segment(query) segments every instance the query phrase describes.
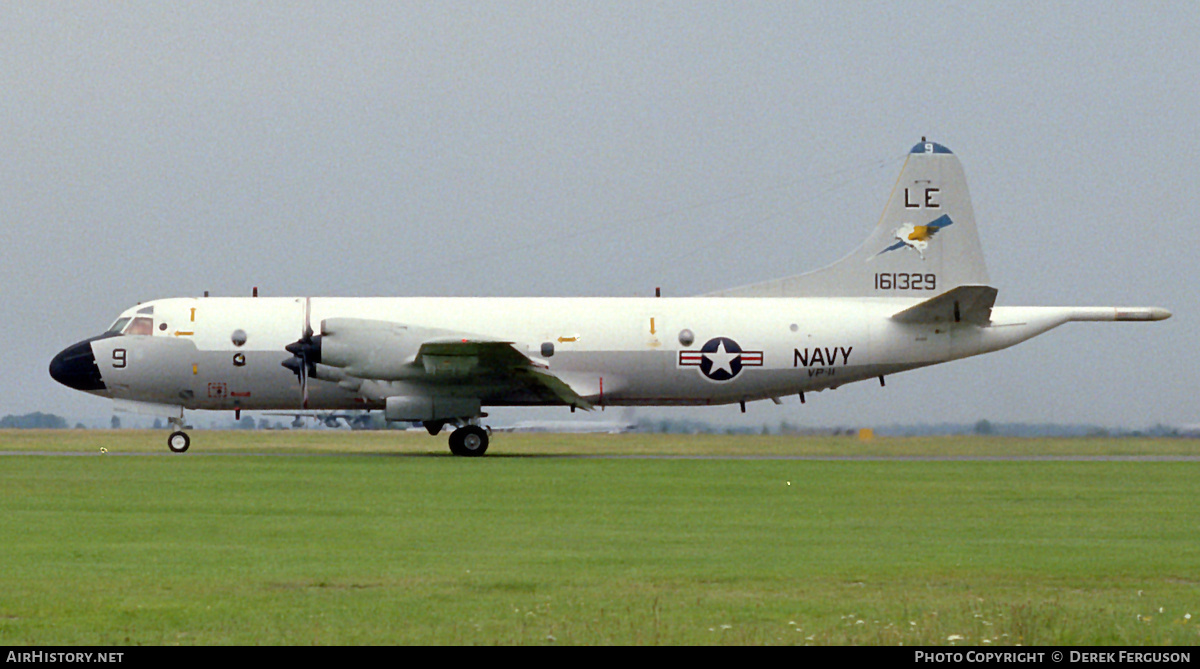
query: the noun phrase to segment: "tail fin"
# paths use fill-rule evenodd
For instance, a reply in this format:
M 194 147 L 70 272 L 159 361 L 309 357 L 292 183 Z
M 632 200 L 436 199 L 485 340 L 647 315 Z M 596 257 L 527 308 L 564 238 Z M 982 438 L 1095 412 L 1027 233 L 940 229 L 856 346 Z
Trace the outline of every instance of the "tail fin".
M 963 169 L 959 160 L 948 148 L 935 143 L 922 141 L 910 151 L 879 223 L 863 245 L 834 264 L 809 273 L 716 292 L 712 296 L 745 297 L 854 297 L 867 296 L 890 297 L 932 297 L 962 285 L 987 284 L 988 278 Z

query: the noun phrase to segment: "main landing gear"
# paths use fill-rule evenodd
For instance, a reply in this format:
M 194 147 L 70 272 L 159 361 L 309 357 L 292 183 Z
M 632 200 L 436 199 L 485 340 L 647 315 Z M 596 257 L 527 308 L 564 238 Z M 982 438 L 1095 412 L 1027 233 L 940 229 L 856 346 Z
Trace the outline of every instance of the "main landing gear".
M 453 431 L 450 436 L 449 441 L 450 450 L 455 456 L 476 457 L 484 455 L 489 445 L 489 435 L 486 429 L 477 425 L 465 425 Z
M 459 425 L 451 433 L 449 439 L 450 450 L 454 455 L 468 457 L 476 457 L 484 455 L 489 445 L 490 430 L 473 423 L 468 423 L 461 419 L 453 421 L 441 420 L 424 422 L 424 426 L 431 436 L 437 436 L 449 421 Z

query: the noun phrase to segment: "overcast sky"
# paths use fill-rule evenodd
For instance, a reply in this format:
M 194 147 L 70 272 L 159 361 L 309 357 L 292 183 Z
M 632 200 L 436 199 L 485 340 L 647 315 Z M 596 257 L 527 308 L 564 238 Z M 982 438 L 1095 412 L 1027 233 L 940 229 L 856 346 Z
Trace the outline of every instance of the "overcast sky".
M 649 3 L 645 2 L 67 3 L 37 1 L 0 3 L 0 279 L 3 283 L 0 414 L 43 410 L 70 416 L 108 416 L 109 402 L 66 389 L 49 379 L 46 366 L 57 351 L 108 326 L 120 311 L 139 301 L 181 295 L 248 295 L 255 285 L 265 295 L 653 295 L 689 295 L 813 269 L 836 260 L 862 241 L 877 221 L 906 152 L 924 135 L 951 148 L 964 163 L 989 269 L 1002 305 L 1156 305 L 1173 310 L 1175 318 L 1159 323 L 1072 324 L 1002 352 L 811 396 L 807 404 L 751 404 L 749 422 L 825 425 L 991 420 L 1138 426 L 1199 422 L 1196 345 L 1200 238 L 1200 5 L 1193 3 Z M 720 421 L 738 418 L 735 408 L 668 414 Z

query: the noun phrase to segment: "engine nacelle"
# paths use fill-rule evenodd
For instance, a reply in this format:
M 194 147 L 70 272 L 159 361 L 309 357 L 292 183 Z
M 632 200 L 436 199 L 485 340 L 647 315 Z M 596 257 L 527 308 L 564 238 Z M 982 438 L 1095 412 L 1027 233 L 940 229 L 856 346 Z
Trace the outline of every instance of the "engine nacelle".
M 473 418 L 481 414 L 481 403 L 479 399 L 430 396 L 393 396 L 387 398 L 385 404 L 385 418 L 390 421 L 420 421 L 424 422 Z
M 413 364 L 421 343 L 435 335 L 429 329 L 415 328 L 388 322 L 362 319 L 336 318 L 323 321 L 321 325 L 320 350 L 319 361 L 323 364 L 342 369 L 348 375 L 364 378 L 390 380 L 398 380 L 421 375 L 424 370 Z

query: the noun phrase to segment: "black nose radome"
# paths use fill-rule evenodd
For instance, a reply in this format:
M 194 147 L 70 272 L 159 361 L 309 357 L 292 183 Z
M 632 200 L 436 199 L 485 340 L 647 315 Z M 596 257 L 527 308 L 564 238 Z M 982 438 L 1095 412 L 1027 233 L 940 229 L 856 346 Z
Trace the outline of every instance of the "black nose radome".
M 87 391 L 104 390 L 105 386 L 102 380 L 89 339 L 70 346 L 54 357 L 49 366 L 49 372 L 52 378 L 61 383 L 76 390 Z

